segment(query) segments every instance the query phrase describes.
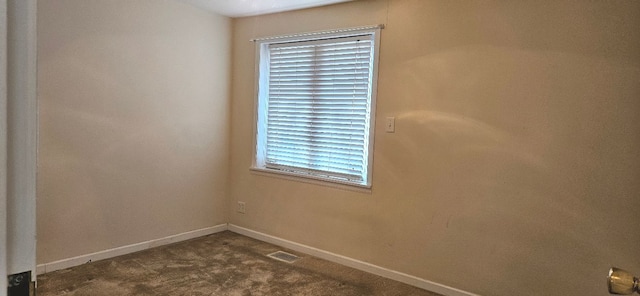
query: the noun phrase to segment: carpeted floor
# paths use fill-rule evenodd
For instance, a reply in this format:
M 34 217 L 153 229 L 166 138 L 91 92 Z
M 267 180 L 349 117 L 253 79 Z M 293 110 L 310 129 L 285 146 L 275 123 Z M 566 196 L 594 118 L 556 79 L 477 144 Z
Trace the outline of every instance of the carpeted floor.
M 340 296 L 385 295 L 391 296 L 396 295 L 436 296 L 438 295 L 414 287 L 292 251 L 227 231 L 208 236 L 106 260 L 89 263 L 69 269 L 52 272 L 38 276 L 38 296 L 74 295 L 108 296 L 137 295 L 243 295 L 303 295 L 307 296 L 322 295 Z M 281 262 L 265 256 L 279 250 L 297 255 L 301 258 L 293 263 Z

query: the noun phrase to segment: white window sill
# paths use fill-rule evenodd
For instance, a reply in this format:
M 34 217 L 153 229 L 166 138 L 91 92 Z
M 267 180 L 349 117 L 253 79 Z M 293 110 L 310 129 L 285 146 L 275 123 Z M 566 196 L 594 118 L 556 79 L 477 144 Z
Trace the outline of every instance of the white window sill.
M 299 174 L 266 168 L 254 167 L 250 167 L 250 171 L 255 174 L 258 175 L 283 179 L 293 181 L 306 183 L 328 187 L 364 193 L 372 193 L 371 185 L 363 185 L 345 182 L 341 182 L 340 180 L 335 180 Z

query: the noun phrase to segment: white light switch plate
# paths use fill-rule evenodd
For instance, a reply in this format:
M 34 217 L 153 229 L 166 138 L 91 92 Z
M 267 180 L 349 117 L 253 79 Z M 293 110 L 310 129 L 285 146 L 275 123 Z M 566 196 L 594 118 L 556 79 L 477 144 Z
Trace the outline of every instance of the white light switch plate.
M 395 117 L 387 117 L 386 120 L 386 124 L 385 129 L 387 133 L 394 133 L 395 131 Z

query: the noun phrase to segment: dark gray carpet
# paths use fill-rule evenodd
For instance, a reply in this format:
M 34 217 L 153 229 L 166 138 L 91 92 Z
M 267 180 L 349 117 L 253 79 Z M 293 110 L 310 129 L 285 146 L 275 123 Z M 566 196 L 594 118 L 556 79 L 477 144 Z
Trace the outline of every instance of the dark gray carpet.
M 205 237 L 148 250 L 111 259 L 89 263 L 69 269 L 52 272 L 38 276 L 38 296 L 77 295 L 105 296 L 110 295 L 252 295 L 330 295 L 335 296 L 390 295 L 404 295 L 431 296 L 438 295 L 417 288 L 302 254 L 286 250 L 302 258 L 290 264 L 278 261 L 265 256 L 282 248 L 229 232 L 222 232 Z

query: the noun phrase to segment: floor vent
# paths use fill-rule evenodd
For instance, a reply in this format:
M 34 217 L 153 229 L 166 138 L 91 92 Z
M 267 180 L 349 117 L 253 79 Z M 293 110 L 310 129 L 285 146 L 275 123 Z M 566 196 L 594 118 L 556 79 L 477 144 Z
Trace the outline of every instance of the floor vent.
M 277 260 L 282 261 L 288 263 L 292 263 L 299 259 L 299 257 L 295 255 L 286 252 L 280 251 L 279 251 L 272 253 L 267 255 L 267 256 Z

